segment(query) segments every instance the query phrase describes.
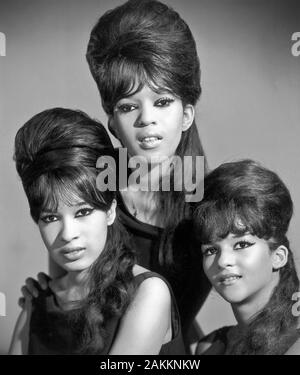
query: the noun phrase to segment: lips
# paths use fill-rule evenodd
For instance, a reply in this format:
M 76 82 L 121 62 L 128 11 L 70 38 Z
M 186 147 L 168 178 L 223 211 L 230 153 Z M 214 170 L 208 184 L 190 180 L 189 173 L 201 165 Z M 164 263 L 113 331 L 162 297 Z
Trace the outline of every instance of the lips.
M 217 277 L 217 281 L 219 284 L 226 285 L 231 285 L 238 281 L 238 280 L 242 278 L 242 276 L 238 274 L 232 273 L 227 273 L 229 274 L 224 274 Z
M 138 140 L 142 148 L 149 149 L 157 147 L 161 142 L 163 138 L 160 134 L 154 133 L 150 133 L 148 134 L 143 134 L 138 136 Z
M 75 260 L 80 259 L 83 254 L 85 250 L 85 248 L 83 247 L 76 247 L 72 248 L 66 248 L 62 250 L 63 252 L 63 256 L 68 260 Z

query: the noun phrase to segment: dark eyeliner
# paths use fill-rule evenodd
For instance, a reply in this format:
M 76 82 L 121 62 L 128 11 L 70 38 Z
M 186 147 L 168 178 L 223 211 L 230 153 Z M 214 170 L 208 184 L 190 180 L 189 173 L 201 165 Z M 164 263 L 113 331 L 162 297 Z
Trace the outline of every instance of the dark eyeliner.
M 75 217 L 82 217 L 89 216 L 94 210 L 94 208 L 92 207 L 82 207 L 81 209 L 76 212 Z M 78 216 L 79 213 L 83 211 L 88 211 L 88 213 L 84 214 L 82 214 Z

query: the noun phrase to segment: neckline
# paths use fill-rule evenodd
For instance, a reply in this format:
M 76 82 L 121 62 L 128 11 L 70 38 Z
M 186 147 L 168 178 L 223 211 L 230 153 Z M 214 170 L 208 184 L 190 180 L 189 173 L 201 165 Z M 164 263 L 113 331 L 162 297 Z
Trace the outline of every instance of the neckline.
M 164 228 L 154 225 L 144 222 L 140 220 L 131 213 L 127 207 L 120 191 L 118 191 L 117 194 L 119 208 L 132 220 L 139 225 L 142 226 L 148 227 L 149 229 L 158 231 L 159 232 L 164 230 Z
M 73 306 L 75 307 L 73 307 L 69 309 L 64 309 L 61 304 L 60 304 L 57 296 L 53 290 L 49 287 L 48 288 L 48 292 L 46 291 L 48 295 L 47 298 L 48 302 L 47 303 L 50 309 L 60 313 L 65 314 L 73 312 L 77 312 L 82 308 L 80 307 Z M 79 302 L 77 301 L 72 302 L 75 305 L 77 304 L 74 302 Z M 49 298 L 51 299 L 48 300 L 48 297 Z

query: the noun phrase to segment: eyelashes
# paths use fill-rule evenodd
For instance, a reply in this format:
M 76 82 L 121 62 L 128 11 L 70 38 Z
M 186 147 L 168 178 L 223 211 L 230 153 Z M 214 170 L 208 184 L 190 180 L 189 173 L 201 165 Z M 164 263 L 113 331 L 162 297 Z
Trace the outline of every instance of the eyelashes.
M 237 251 L 238 250 L 242 250 L 250 247 L 254 245 L 256 243 L 246 240 L 240 240 L 242 241 L 238 241 L 233 244 L 232 249 Z M 202 254 L 206 257 L 208 257 L 216 254 L 221 251 L 220 247 L 218 246 L 212 246 L 210 247 L 202 248 Z
M 157 106 L 162 107 L 168 106 L 175 101 L 173 100 L 175 99 L 168 97 L 165 97 L 158 99 L 155 103 Z
M 50 223 L 54 222 L 58 220 L 58 217 L 55 215 L 47 215 L 43 216 L 39 219 L 42 221 L 47 224 Z
M 202 250 L 202 254 L 206 257 L 216 254 L 218 250 L 217 249 L 213 247 L 209 247 L 209 248 L 204 249 L 206 250 Z
M 132 104 L 121 104 L 117 106 L 116 111 L 122 113 L 127 113 L 132 111 L 137 108 L 137 106 Z
M 135 103 L 122 103 L 118 105 L 117 105 L 115 109 L 115 112 L 120 112 L 118 113 L 125 114 L 134 111 L 134 110 L 139 108 L 139 105 Z M 167 107 L 175 101 L 175 99 L 171 97 L 162 97 L 154 101 L 153 106 L 156 107 L 164 108 Z
M 81 209 L 77 212 L 75 217 L 80 217 L 89 216 L 94 210 L 94 208 L 83 208 Z
M 41 215 L 40 220 L 46 224 L 49 224 L 57 221 L 61 219 L 61 216 L 56 214 L 47 214 L 45 215 Z M 94 210 L 94 208 L 88 207 L 83 207 L 85 208 L 81 208 L 75 212 L 74 217 L 77 218 L 89 216 Z
M 244 240 L 242 241 L 238 241 L 235 245 L 235 247 L 234 245 L 235 249 L 242 249 L 247 248 L 255 244 L 253 243 L 255 242 L 252 242 Z

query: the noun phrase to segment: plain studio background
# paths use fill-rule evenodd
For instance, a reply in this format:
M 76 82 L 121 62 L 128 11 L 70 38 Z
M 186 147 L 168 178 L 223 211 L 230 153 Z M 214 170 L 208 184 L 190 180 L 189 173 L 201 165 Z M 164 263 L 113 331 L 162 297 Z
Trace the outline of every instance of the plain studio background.
M 291 246 L 295 253 L 297 265 L 300 271 L 300 240 L 297 230 L 300 226 L 300 180 L 299 176 L 300 154 L 300 57 L 292 56 L 292 34 L 300 30 L 300 3 L 296 0 L 167 0 L 189 24 L 196 40 L 201 63 L 203 93 L 197 108 L 196 119 L 211 169 L 223 162 L 244 158 L 254 158 L 278 173 L 290 189 L 295 205 L 295 212 L 290 231 Z M 35 225 L 31 219 L 26 199 L 12 159 L 14 137 L 19 127 L 33 115 L 47 108 L 58 106 L 81 109 L 106 124 L 106 117 L 101 108 L 99 96 L 85 59 L 85 53 L 91 29 L 100 15 L 124 1 L 118 0 L 88 0 L 84 2 L 77 0 L 14 0 L 0 2 L 0 31 L 6 35 L 6 56 L 0 56 L 0 170 L 1 208 L 0 223 L 1 252 L 0 263 L 0 291 L 6 296 L 6 316 L 0 316 L 0 353 L 6 353 L 15 322 L 20 310 L 17 303 L 25 277 L 36 275 L 38 271 L 47 271 L 47 254 Z M 205 333 L 225 324 L 230 324 L 234 321 L 230 308 L 213 292 L 203 309 L 198 315 L 198 320 Z

